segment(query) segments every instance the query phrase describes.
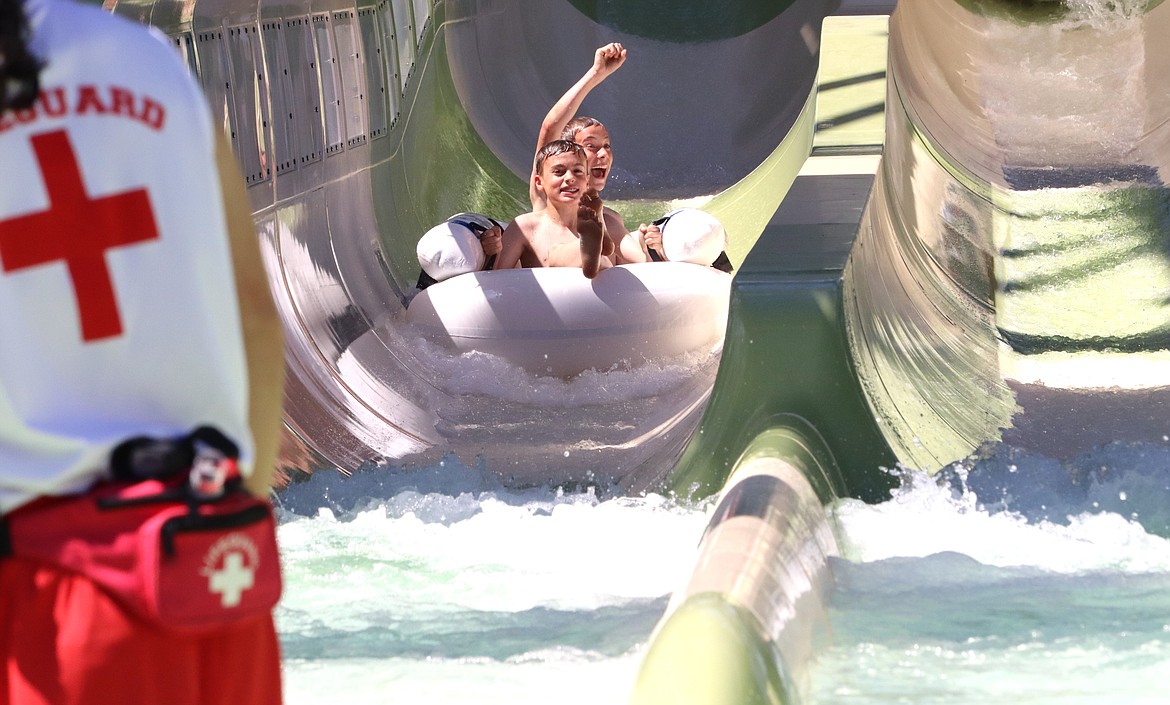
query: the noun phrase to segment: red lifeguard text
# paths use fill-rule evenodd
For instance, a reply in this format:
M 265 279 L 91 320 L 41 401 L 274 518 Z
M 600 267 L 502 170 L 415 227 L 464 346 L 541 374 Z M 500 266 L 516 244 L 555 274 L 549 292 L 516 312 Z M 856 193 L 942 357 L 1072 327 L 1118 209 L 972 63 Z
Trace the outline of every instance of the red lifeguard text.
M 137 94 L 129 89 L 116 86 L 101 87 L 85 84 L 76 86 L 44 88 L 33 105 L 26 109 L 7 112 L 0 117 L 0 134 L 17 125 L 28 124 L 44 118 L 62 118 L 70 115 L 83 116 L 120 116 L 139 122 L 154 130 L 161 130 L 167 115 L 162 104 L 149 96 Z

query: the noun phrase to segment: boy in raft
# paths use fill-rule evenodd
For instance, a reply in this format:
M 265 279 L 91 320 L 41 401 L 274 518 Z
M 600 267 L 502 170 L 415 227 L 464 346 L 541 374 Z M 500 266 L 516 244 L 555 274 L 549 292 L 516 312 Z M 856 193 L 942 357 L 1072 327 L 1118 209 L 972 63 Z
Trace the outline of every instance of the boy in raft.
M 541 148 L 536 157 L 533 184 L 545 204 L 542 210 L 517 216 L 504 231 L 502 250 L 497 260 L 496 269 L 508 269 L 518 267 L 580 267 L 587 278 L 594 278 L 599 271 L 613 265 L 604 255 L 605 233 L 597 214 L 600 204 L 594 192 L 590 197 L 594 203 L 582 203 L 589 182 L 587 154 L 582 146 L 567 140 L 554 140 Z
M 554 139 L 571 140 L 583 146 L 589 159 L 588 167 L 590 176 L 589 195 L 582 202 L 596 212 L 605 232 L 605 253 L 613 264 L 651 261 L 650 248 L 662 253 L 662 238 L 659 226 L 652 224 L 641 224 L 639 229 L 626 235 L 627 229 L 623 217 L 611 208 L 603 206 L 600 196 L 613 167 L 613 153 L 609 135 L 602 122 L 594 118 L 583 116 L 574 117 L 588 93 L 624 64 L 628 51 L 619 43 L 611 43 L 596 49 L 593 64 L 585 73 L 550 109 L 543 121 L 538 136 L 538 148 Z M 530 182 L 530 198 L 534 212 L 542 210 L 546 204 L 534 183 L 535 167 Z

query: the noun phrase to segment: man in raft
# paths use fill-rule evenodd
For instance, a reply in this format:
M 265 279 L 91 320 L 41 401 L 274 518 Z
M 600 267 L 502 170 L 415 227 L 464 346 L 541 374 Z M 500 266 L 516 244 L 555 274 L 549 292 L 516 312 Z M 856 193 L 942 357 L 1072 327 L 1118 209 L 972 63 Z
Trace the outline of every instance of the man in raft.
M 518 215 L 504 231 L 502 250 L 496 262 L 496 270 L 518 267 L 579 267 L 587 278 L 594 278 L 600 270 L 612 266 L 612 262 L 604 255 L 606 240 L 598 214 L 599 203 L 582 203 L 589 182 L 588 158 L 583 147 L 569 140 L 555 140 L 543 146 L 536 156 L 533 184 L 545 205 L 540 211 Z

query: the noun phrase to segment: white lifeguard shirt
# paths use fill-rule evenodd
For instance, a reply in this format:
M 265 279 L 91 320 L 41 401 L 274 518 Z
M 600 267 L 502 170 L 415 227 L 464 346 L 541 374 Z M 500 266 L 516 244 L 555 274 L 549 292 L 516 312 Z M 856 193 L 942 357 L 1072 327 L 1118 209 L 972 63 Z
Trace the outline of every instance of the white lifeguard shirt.
M 43 61 L 40 98 L 32 109 L 0 115 L 0 401 L 0 513 L 40 496 L 81 491 L 105 472 L 109 450 L 123 439 L 141 435 L 173 437 L 203 424 L 214 425 L 240 445 L 242 471 L 250 472 L 253 446 L 247 422 L 247 372 L 225 217 L 215 159 L 213 128 L 203 94 L 166 38 L 133 22 L 69 0 L 26 0 L 34 51 Z

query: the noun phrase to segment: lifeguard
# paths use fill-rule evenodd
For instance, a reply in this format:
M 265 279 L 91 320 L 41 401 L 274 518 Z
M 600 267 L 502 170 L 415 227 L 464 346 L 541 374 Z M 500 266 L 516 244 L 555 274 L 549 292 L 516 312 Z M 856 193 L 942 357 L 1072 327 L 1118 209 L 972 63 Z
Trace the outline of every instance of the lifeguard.
M 272 510 L 268 499 L 280 429 L 284 345 L 239 167 L 197 84 L 166 39 L 129 20 L 71 0 L 0 0 L 0 172 L 5 180 L 0 192 L 0 705 L 202 705 L 209 703 L 276 705 L 281 702 L 280 651 L 271 614 L 282 590 Z

